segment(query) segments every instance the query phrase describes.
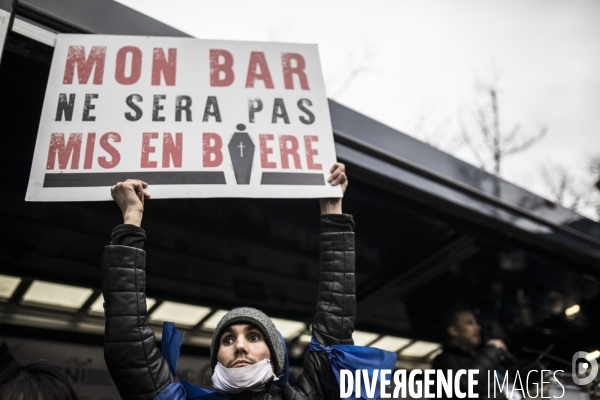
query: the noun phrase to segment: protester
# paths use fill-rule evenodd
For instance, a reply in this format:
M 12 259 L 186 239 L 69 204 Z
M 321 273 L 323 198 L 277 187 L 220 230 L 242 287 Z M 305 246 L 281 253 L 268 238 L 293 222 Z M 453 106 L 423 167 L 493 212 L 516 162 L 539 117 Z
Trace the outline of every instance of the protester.
M 480 348 L 481 342 L 481 327 L 471 309 L 466 304 L 459 304 L 448 310 L 443 320 L 443 327 L 447 340 L 443 348 L 443 352 L 434 359 L 432 368 L 438 370 L 455 372 L 462 369 L 480 370 L 477 376 L 478 383 L 475 388 L 475 392 L 479 394 L 479 399 L 488 399 L 488 388 L 494 382 L 488 382 L 488 370 L 491 377 L 497 372 L 503 353 L 508 350 L 505 344 L 501 339 L 489 339 L 484 346 Z M 460 384 L 462 392 L 468 393 L 467 376 L 463 374 Z M 498 392 L 500 397 L 504 396 Z
M 167 323 L 163 329 L 162 352 L 156 347 L 154 333 L 147 325 L 144 287 L 145 275 L 144 267 L 146 255 L 143 246 L 146 235 L 141 226 L 144 200 L 151 196 L 146 190 L 147 184 L 137 180 L 129 180 L 111 187 L 111 194 L 123 212 L 124 223 L 114 229 L 109 246 L 105 250 L 102 263 L 106 321 L 105 340 L 105 359 L 112 377 L 123 399 L 128 400 L 154 399 L 191 398 L 219 395 L 237 399 L 297 399 L 326 400 L 339 398 L 339 386 L 330 359 L 333 345 L 352 345 L 356 308 L 354 266 L 354 222 L 350 215 L 342 214 L 342 199 L 321 199 L 321 236 L 321 267 L 317 311 L 312 325 L 313 343 L 305 358 L 304 370 L 298 379 L 298 386 L 293 388 L 284 382 L 286 361 L 285 343 L 268 316 L 256 309 L 244 307 L 233 309 L 222 318 L 214 332 L 211 348 L 212 383 L 220 392 L 210 393 L 185 383 L 174 383 L 176 356 L 182 336 Z M 343 164 L 337 163 L 331 169 L 330 183 L 346 189 L 348 182 Z
M 57 368 L 46 362 L 42 361 L 38 361 L 27 365 L 22 365 L 16 362 L 8 362 L 3 364 L 0 368 L 0 398 L 3 400 L 79 400 L 73 389 L 62 373 Z

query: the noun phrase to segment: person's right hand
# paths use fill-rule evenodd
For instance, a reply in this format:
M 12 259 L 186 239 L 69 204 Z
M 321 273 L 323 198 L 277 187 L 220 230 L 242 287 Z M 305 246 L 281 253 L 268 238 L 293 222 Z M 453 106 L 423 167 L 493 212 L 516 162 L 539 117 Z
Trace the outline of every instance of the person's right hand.
M 506 345 L 502 340 L 498 339 L 491 339 L 486 342 L 486 345 L 490 345 L 495 347 L 504 351 L 508 351 L 508 349 Z
M 144 208 L 144 199 L 150 198 L 150 194 L 144 189 L 149 185 L 145 182 L 140 180 L 128 179 L 127 181 L 118 183 L 111 187 L 111 195 L 122 211 L 124 220 L 124 224 L 130 224 L 138 226 L 141 226 L 141 222 Z

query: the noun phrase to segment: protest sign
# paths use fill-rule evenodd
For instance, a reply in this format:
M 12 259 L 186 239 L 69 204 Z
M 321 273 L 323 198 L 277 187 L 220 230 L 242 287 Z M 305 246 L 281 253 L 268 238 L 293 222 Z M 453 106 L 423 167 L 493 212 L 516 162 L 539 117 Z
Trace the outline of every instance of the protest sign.
M 183 38 L 60 34 L 57 40 L 41 117 L 26 201 L 47 201 L 110 200 L 109 186 L 129 178 L 148 181 L 153 198 L 220 197 L 279 197 L 283 198 L 340 197 L 342 189 L 328 185 L 326 181 L 335 158 L 332 128 L 316 45 L 206 40 Z
M 0 62 L 2 58 L 4 44 L 7 36 L 10 19 L 11 14 L 8 12 L 4 10 L 0 9 Z

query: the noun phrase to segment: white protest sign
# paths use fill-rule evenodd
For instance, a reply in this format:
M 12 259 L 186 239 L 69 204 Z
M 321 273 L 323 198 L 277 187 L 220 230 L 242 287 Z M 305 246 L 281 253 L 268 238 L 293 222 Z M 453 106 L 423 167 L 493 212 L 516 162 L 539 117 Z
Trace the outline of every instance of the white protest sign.
M 292 198 L 339 197 L 342 189 L 327 184 L 330 168 L 335 162 L 335 151 L 329 110 L 316 45 L 205 40 L 185 38 L 60 34 L 56 43 L 37 139 L 26 201 L 45 201 L 110 200 L 109 186 L 129 178 L 144 180 L 150 184 L 149 190 L 154 198 L 217 197 L 269 197 Z
M 2 9 L 0 9 L 0 62 L 1 60 L 3 51 L 3 47 L 5 42 L 8 31 L 8 28 L 11 14 L 8 12 Z

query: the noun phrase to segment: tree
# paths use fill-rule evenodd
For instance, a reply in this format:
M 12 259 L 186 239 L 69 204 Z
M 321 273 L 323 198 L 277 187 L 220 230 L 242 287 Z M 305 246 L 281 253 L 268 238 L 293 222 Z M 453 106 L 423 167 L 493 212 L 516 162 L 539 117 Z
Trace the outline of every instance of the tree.
M 564 207 L 597 220 L 600 219 L 600 180 L 600 154 L 588 159 L 587 168 L 582 171 L 584 172 L 576 175 L 585 176 L 579 179 L 568 169 L 564 166 L 556 163 L 549 163 L 541 168 L 541 175 L 544 183 L 551 196 L 551 200 Z
M 521 124 L 516 124 L 510 129 L 505 130 L 504 125 L 501 121 L 498 82 L 497 78 L 488 84 L 484 84 L 479 81 L 477 87 L 480 98 L 471 114 L 475 128 L 469 129 L 461 114 L 461 135 L 466 146 L 468 146 L 478 161 L 482 169 L 487 170 L 491 169 L 496 176 L 500 176 L 502 163 L 506 157 L 525 151 L 543 139 L 547 132 L 547 126 L 543 126 L 540 130 L 532 134 L 527 134 L 523 132 Z
M 592 178 L 591 181 L 595 183 L 589 185 L 592 189 L 590 192 L 589 198 L 587 202 L 589 207 L 594 209 L 596 214 L 597 220 L 600 220 L 600 154 L 597 154 L 589 158 L 588 169 Z
M 600 154 L 594 156 L 592 156 L 589 161 L 589 168 L 590 172 L 592 175 L 596 180 L 595 186 L 600 192 Z
M 577 212 L 585 204 L 585 196 L 584 191 L 578 184 L 573 174 L 567 168 L 562 165 L 554 163 L 550 163 L 542 167 L 541 174 L 544 182 L 551 195 L 551 200 L 557 204 Z

